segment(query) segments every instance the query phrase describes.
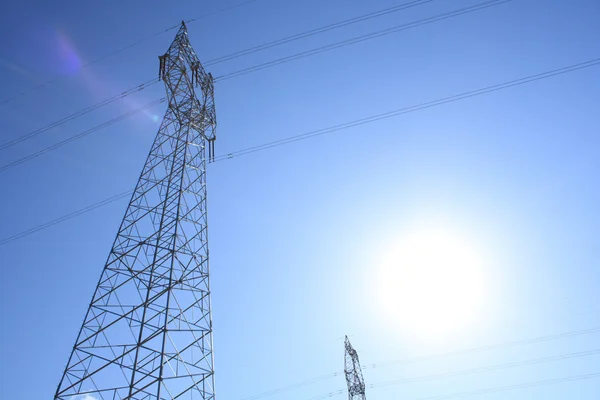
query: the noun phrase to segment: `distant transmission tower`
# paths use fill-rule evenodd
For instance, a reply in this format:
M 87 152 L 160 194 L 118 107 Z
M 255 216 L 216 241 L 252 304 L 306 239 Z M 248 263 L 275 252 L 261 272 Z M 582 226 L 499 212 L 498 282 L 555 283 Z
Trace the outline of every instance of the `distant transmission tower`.
M 347 336 L 345 338 L 345 366 L 344 370 L 348 389 L 348 396 L 349 400 L 366 400 L 365 391 L 365 385 L 357 352 L 352 346 Z
M 160 57 L 160 78 L 164 80 L 168 102 L 168 108 L 129 204 L 54 398 L 67 400 L 168 399 L 214 399 L 213 352 L 207 233 L 206 181 L 207 149 L 209 159 L 213 157 L 216 124 L 212 76 L 206 73 L 189 43 L 186 26 L 183 22 L 166 54 Z

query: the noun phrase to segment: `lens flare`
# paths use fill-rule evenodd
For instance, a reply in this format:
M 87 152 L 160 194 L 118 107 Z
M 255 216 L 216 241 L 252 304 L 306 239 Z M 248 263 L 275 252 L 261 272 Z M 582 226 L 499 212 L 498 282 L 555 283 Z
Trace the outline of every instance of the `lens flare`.
M 57 53 L 60 57 L 61 67 L 64 73 L 72 74 L 78 72 L 82 67 L 82 60 L 77 51 L 72 41 L 62 30 L 58 30 L 57 35 Z

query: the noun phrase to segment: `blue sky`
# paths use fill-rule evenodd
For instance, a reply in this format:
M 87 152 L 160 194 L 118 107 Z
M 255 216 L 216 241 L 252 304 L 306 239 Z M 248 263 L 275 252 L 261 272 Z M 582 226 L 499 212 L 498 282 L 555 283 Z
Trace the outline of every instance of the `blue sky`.
M 597 182 L 600 167 L 600 65 L 211 164 L 208 171 L 210 238 L 217 398 L 239 400 L 250 398 L 306 400 L 330 394 L 340 399 L 346 396 L 343 376 L 329 376 L 343 369 L 343 335 L 349 335 L 363 363 L 368 399 L 419 399 L 600 373 L 599 291 L 600 193 Z M 218 123 L 216 153 L 222 155 L 279 139 L 571 65 L 600 57 L 600 3 L 596 0 L 514 0 L 507 3 L 217 82 L 215 88 Z M 0 6 L 0 101 L 18 96 L 0 105 L 2 144 L 158 76 L 158 55 L 165 52 L 176 31 L 165 29 L 236 3 L 178 1 L 175 5 L 157 1 L 49 2 L 24 1 Z M 126 206 L 126 198 L 0 247 L 0 397 L 8 399 L 50 398 L 54 393 Z M 0 240 L 133 188 L 166 107 L 162 104 L 1 173 Z M 258 1 L 188 23 L 190 39 L 202 62 L 290 35 L 399 4 L 400 0 L 346 1 L 338 0 Z M 307 50 L 480 3 L 476 0 L 439 0 L 207 67 L 215 77 Z M 477 281 L 460 261 L 437 262 L 436 271 L 448 279 L 449 298 L 438 298 L 424 290 L 410 291 L 398 249 L 415 238 L 434 237 L 434 231 L 463 244 L 479 258 Z M 162 85 L 153 86 L 0 152 L 3 166 L 164 96 Z M 469 395 L 480 399 L 596 399 L 600 393 L 599 377 Z M 439 240 L 429 240 L 426 258 L 445 253 Z M 83 68 L 88 63 L 149 36 L 143 43 Z M 458 321 L 457 309 L 470 310 L 467 323 Z M 297 387 L 268 396 L 260 394 L 292 385 Z M 427 320 L 430 336 L 415 328 Z M 503 345 L 478 351 L 450 353 L 498 344 Z M 43 88 L 31 88 L 63 75 Z M 419 382 L 398 382 L 425 376 Z

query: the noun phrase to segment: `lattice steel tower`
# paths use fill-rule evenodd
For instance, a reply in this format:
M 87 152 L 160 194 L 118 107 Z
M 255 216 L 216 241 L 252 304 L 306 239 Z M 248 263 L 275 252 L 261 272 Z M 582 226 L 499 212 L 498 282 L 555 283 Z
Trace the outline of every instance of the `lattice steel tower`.
M 345 366 L 344 370 L 348 389 L 348 396 L 349 400 L 366 400 L 365 391 L 365 385 L 357 352 L 352 346 L 347 336 L 345 338 Z
M 168 108 L 129 204 L 54 398 L 68 400 L 115 399 L 179 399 L 214 400 L 213 352 L 207 233 L 206 179 L 207 149 L 209 160 L 213 155 L 216 122 L 213 95 L 213 77 L 203 69 L 189 42 L 186 27 L 183 23 L 166 54 L 160 57 L 160 78 L 164 80 L 168 103 Z

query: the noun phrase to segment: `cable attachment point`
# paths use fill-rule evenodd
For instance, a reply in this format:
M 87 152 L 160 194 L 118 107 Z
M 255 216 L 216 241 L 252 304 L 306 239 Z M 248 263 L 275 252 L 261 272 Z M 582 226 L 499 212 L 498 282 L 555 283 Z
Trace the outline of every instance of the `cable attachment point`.
M 200 62 L 198 61 L 194 61 L 191 65 L 191 81 L 193 87 L 195 81 L 197 87 L 200 83 L 201 81 L 200 72 Z
M 166 54 L 158 56 L 159 60 L 159 80 L 164 79 L 165 73 L 166 63 L 166 59 L 168 55 L 169 54 Z
M 215 137 L 208 139 L 208 143 L 209 159 L 209 163 L 214 162 L 215 157 L 214 150 L 215 143 L 216 137 Z

